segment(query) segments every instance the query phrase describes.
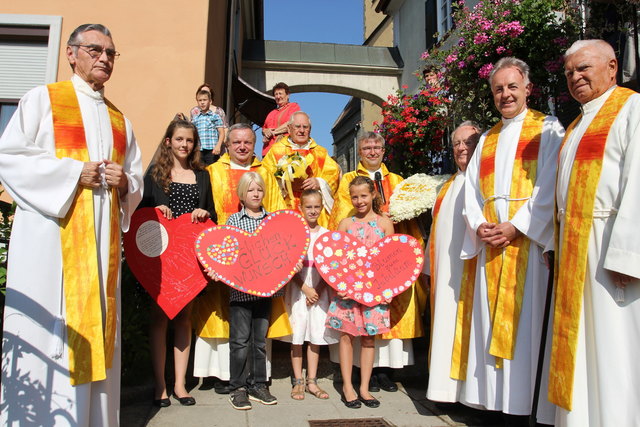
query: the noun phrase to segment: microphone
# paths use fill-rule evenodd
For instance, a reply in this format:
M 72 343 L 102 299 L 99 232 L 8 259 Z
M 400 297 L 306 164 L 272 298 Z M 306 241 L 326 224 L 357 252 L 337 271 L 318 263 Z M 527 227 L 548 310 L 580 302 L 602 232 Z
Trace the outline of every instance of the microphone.
M 376 188 L 382 199 L 382 205 L 386 205 L 386 200 L 382 183 L 382 177 L 381 172 L 377 171 L 374 175 Z

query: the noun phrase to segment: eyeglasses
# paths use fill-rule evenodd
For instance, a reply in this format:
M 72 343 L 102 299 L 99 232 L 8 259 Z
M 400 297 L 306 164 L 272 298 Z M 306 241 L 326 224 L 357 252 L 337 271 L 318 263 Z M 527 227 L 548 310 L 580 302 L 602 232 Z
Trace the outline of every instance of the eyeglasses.
M 83 48 L 84 51 L 89 54 L 92 59 L 96 59 L 100 57 L 104 51 L 106 52 L 107 58 L 111 60 L 117 59 L 120 55 L 120 53 L 113 49 L 105 49 L 101 46 L 93 44 L 86 45 L 76 44 L 75 44 L 69 46 L 73 46 Z
M 291 125 L 296 129 L 302 129 L 306 130 L 310 129 L 310 125 L 305 125 L 298 124 L 294 125 Z
M 475 141 L 457 141 L 459 142 L 454 142 L 453 145 L 454 148 L 460 147 L 463 145 L 467 148 L 475 147 L 476 143 Z
M 384 150 L 384 147 L 382 146 L 369 146 L 365 147 L 361 147 L 361 150 L 365 152 L 375 151 L 376 152 L 380 152 Z

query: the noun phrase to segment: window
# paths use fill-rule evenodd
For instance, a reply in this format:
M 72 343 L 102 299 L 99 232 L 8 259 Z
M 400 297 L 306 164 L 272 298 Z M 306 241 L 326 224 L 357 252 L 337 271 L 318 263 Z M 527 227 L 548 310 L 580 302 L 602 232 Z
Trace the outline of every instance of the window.
M 0 14 L 0 136 L 17 107 L 18 100 L 28 91 L 39 85 L 55 82 L 57 74 L 60 43 L 60 38 L 62 18 L 57 16 Z
M 437 6 L 438 0 L 427 0 L 425 4 L 425 21 L 426 39 L 426 43 L 425 50 L 431 49 L 436 42 L 435 36 L 438 31 L 438 19 Z
M 427 0 L 425 3 L 425 12 L 426 50 L 431 49 L 435 43 L 441 39 L 448 32 L 453 29 L 452 4 L 452 0 Z M 437 32 L 437 40 L 435 37 Z
M 13 114 L 17 108 L 17 102 L 4 102 L 0 99 L 0 136 L 2 135 L 7 125 Z
M 453 26 L 452 13 L 452 0 L 438 0 L 439 6 L 439 12 L 438 16 L 439 20 L 438 25 L 438 31 L 440 35 L 440 38 L 450 30 L 451 30 Z

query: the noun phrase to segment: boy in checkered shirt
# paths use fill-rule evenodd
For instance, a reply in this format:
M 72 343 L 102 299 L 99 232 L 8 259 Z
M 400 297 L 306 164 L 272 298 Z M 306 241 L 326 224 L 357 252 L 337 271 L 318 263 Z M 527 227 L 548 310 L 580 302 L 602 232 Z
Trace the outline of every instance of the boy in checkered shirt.
M 220 152 L 225 135 L 225 127 L 222 118 L 217 114 L 210 110 L 212 100 L 210 92 L 201 89 L 197 94 L 196 98 L 200 112 L 192 120 L 197 129 L 200 140 L 201 160 L 207 165 L 214 163 L 219 158 Z
M 266 342 L 271 310 L 272 298 L 255 296 L 232 288 L 230 294 L 229 323 L 230 337 L 229 341 L 230 353 L 230 403 L 236 410 L 251 410 L 251 399 L 266 405 L 277 405 L 277 398 L 269 393 L 267 371 Z M 244 173 L 238 182 L 237 193 L 242 205 L 241 210 L 228 218 L 226 225 L 235 227 L 252 234 L 268 215 L 262 204 L 265 187 L 264 179 L 257 173 L 250 171 Z M 209 276 L 214 280 L 220 279 L 214 271 L 208 271 Z M 296 273 L 300 271 L 302 267 L 301 261 L 295 268 Z M 283 294 L 279 291 L 273 297 Z

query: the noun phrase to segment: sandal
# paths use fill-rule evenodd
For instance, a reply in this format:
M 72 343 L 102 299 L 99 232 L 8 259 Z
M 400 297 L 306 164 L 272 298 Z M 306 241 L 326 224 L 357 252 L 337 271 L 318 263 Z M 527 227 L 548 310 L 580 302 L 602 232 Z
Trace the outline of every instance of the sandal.
M 304 400 L 305 396 L 304 380 L 301 378 L 297 379 L 297 378 L 292 380 L 292 383 L 293 387 L 291 393 L 291 398 L 295 400 Z
M 315 396 L 316 398 L 324 400 L 329 399 L 329 394 L 320 388 L 317 384 L 317 378 L 307 378 L 306 380 L 306 384 L 305 391 Z M 318 389 L 314 392 L 312 392 L 309 388 L 310 384 L 315 385 Z

